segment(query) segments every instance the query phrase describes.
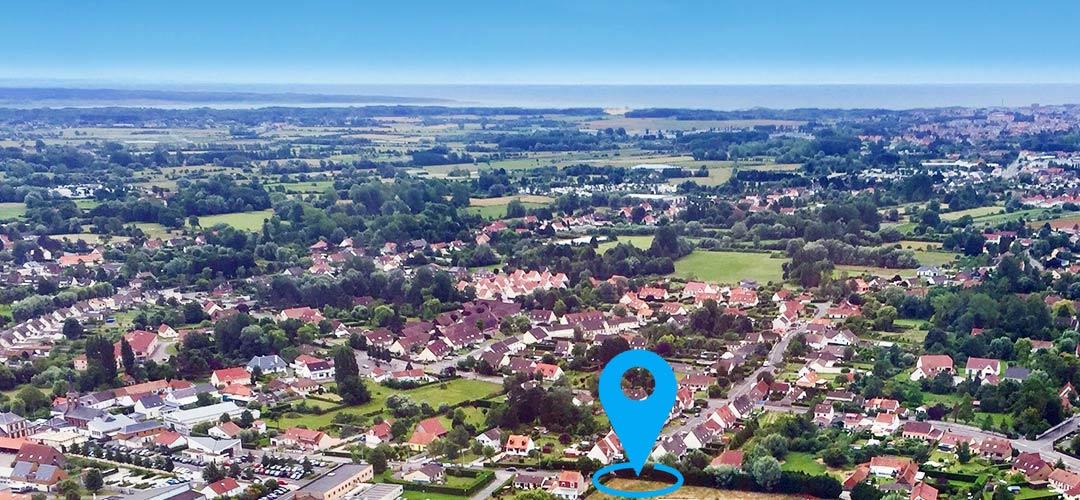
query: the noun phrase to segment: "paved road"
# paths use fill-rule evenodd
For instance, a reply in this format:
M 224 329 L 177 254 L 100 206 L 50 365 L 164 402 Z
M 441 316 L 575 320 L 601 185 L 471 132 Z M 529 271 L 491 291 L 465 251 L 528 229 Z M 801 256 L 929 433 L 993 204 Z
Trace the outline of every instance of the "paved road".
M 495 479 L 487 486 L 472 496 L 469 500 L 481 500 L 490 498 L 495 491 L 499 488 L 509 479 L 515 474 L 504 470 L 494 470 L 495 475 Z
M 774 366 L 783 361 L 784 354 L 793 338 L 800 333 L 806 333 L 808 322 L 803 322 L 796 328 L 784 333 L 779 340 L 772 348 L 767 358 L 767 362 L 752 373 L 732 386 L 728 393 L 728 397 L 723 399 L 709 399 L 707 407 L 703 409 L 698 417 L 688 418 L 686 422 L 672 429 L 668 434 L 674 434 L 680 432 L 688 432 L 707 420 L 712 412 L 727 404 L 741 395 L 746 394 L 757 383 L 759 375 L 772 370 Z M 816 309 L 814 319 L 823 318 L 831 303 L 813 304 Z

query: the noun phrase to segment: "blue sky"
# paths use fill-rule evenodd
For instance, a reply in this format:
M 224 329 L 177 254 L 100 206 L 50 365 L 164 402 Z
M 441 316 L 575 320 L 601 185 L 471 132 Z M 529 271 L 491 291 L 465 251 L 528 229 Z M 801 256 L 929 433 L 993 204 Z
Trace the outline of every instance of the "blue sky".
M 607 0 L 276 1 L 26 0 L 5 3 L 0 20 L 0 79 L 60 78 L 158 82 L 315 83 L 604 83 L 706 84 L 713 83 L 859 83 L 1080 82 L 1080 38 L 1074 34 L 1080 2 L 921 0 L 890 1 L 808 0 L 617 1 Z

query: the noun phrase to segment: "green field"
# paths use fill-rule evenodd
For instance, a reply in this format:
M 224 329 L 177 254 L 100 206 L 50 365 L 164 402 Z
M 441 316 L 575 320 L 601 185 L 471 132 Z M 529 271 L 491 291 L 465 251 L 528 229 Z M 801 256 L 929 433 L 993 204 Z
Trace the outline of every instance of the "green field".
M 803 472 L 812 475 L 823 475 L 826 471 L 826 467 L 821 463 L 817 462 L 815 458 L 812 454 L 799 452 L 790 452 L 782 464 L 782 470 L 788 471 Z
M 675 276 L 686 279 L 691 278 L 713 282 L 726 283 L 736 283 L 744 279 L 751 279 L 763 284 L 771 281 L 776 282 L 782 280 L 783 274 L 782 265 L 785 260 L 771 258 L 771 254 L 763 253 L 735 252 L 716 252 L 700 250 L 695 250 L 689 255 L 680 259 L 675 262 Z
M 167 228 L 161 224 L 157 223 L 150 223 L 138 222 L 133 225 L 143 231 L 149 239 L 167 239 L 172 237 L 172 236 Z
M 974 218 L 987 216 L 1004 212 L 1004 206 L 990 206 L 988 207 L 980 207 L 952 212 L 943 213 L 939 216 L 943 220 L 957 220 L 965 216 L 970 216 Z
M 333 181 L 310 181 L 306 182 L 284 183 L 279 182 L 263 184 L 264 189 L 269 192 L 276 192 L 279 186 L 287 193 L 321 193 L 333 185 Z
M 690 181 L 702 186 L 716 186 L 724 184 L 733 176 L 733 168 L 726 166 L 708 167 L 709 177 L 695 177 L 671 179 L 667 180 L 669 184 L 678 185 Z M 697 167 L 688 167 L 691 171 L 696 171 Z
M 465 207 L 465 210 L 470 213 L 479 215 L 482 217 L 490 219 L 501 219 L 506 217 L 508 204 L 500 205 L 476 206 Z M 548 204 L 531 202 L 521 202 L 526 209 L 535 209 L 547 206 Z
M 993 225 L 1018 220 L 1022 218 L 1029 221 L 1035 220 L 1044 219 L 1052 214 L 1051 209 L 1036 208 L 1032 209 L 1020 210 L 1010 213 L 1004 213 L 982 216 L 974 218 L 973 223 L 980 225 Z
M 923 265 L 934 266 L 940 266 L 952 262 L 959 255 L 953 252 L 937 251 L 929 251 L 915 250 L 914 254 L 919 263 Z
M 7 203 L 0 203 L 0 219 L 7 219 L 19 217 L 25 214 L 26 210 L 26 206 L 22 203 L 16 202 L 11 202 Z
M 406 394 L 418 403 L 426 402 L 436 409 L 442 404 L 454 405 L 469 400 L 483 399 L 501 389 L 499 385 L 481 381 L 465 379 L 458 379 L 446 383 L 444 388 L 442 384 L 434 384 L 407 391 L 399 391 L 368 382 L 368 387 L 372 395 L 372 400 L 366 404 L 335 411 L 328 412 L 321 415 L 303 414 L 297 417 L 283 417 L 273 422 L 280 429 L 298 426 L 304 426 L 311 429 L 319 429 L 330 425 L 335 415 L 343 412 L 357 415 L 385 410 L 385 399 L 392 394 Z
M 847 272 L 849 277 L 854 277 L 866 274 L 877 276 L 891 277 L 897 275 L 906 278 L 916 278 L 916 269 L 900 269 L 865 266 L 843 265 L 836 265 L 834 271 L 834 276 L 838 276 L 843 272 Z
M 256 231 L 262 229 L 263 221 L 270 218 L 274 212 L 271 208 L 266 210 L 212 215 L 199 217 L 199 222 L 202 227 L 211 227 L 218 224 L 225 224 L 241 230 Z
M 618 241 L 609 241 L 603 242 L 598 245 L 597 252 L 601 254 L 621 243 L 629 244 L 641 249 L 646 250 L 651 247 L 654 236 L 652 235 L 636 235 L 634 236 L 618 236 Z

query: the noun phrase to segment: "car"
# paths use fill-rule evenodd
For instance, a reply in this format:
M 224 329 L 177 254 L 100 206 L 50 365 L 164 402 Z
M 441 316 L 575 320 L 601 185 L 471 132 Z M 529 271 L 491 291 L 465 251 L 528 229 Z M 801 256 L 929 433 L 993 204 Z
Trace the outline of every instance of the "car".
M 527 470 L 525 471 L 530 472 L 535 472 L 538 470 L 534 467 L 529 467 L 525 469 Z
M 504 469 L 506 470 L 504 471 L 511 472 L 517 472 L 517 468 L 515 467 L 508 467 Z
M 277 483 L 282 486 L 284 486 L 288 484 L 286 481 L 282 480 L 278 480 Z

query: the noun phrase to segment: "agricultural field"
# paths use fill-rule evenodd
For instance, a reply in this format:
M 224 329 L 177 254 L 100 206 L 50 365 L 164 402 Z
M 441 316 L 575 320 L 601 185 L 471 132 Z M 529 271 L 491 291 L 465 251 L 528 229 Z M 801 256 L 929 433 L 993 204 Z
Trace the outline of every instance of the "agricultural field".
M 702 186 L 716 186 L 724 184 L 732 177 L 734 169 L 726 166 L 713 166 L 708 168 L 709 177 L 694 177 L 673 179 L 669 179 L 667 183 L 675 185 L 681 184 L 687 181 L 691 181 Z
M 1034 221 L 1027 224 L 1031 227 L 1041 227 L 1045 224 L 1049 224 L 1051 228 L 1058 229 L 1072 229 L 1080 226 L 1080 214 L 1069 212 L 1070 213 L 1060 214 L 1063 216 L 1047 221 Z
M 783 276 L 783 259 L 775 259 L 767 253 L 733 252 L 715 252 L 700 250 L 695 250 L 689 255 L 680 259 L 675 262 L 675 276 L 686 279 L 690 278 L 721 283 L 737 283 L 741 280 L 748 279 L 756 280 L 761 284 L 781 281 Z
M 23 203 L 15 202 L 7 202 L 5 203 L 0 203 L 0 219 L 9 219 L 22 216 L 26 211 L 26 207 Z
M 199 217 L 199 222 L 202 227 L 211 227 L 215 225 L 222 224 L 229 225 L 236 229 L 251 231 L 257 231 L 261 229 L 264 221 L 273 216 L 274 212 L 271 208 L 266 210 L 234 213 L 203 216 Z
M 690 486 L 684 486 L 674 493 L 665 497 L 670 498 L 705 500 L 794 500 L 800 497 L 786 495 L 732 490 L 722 490 L 710 488 Z M 670 485 L 658 482 L 618 478 L 608 482 L 605 486 L 624 491 L 643 491 L 658 490 Z M 614 500 L 618 498 L 601 492 L 597 492 L 588 496 L 586 500 Z

